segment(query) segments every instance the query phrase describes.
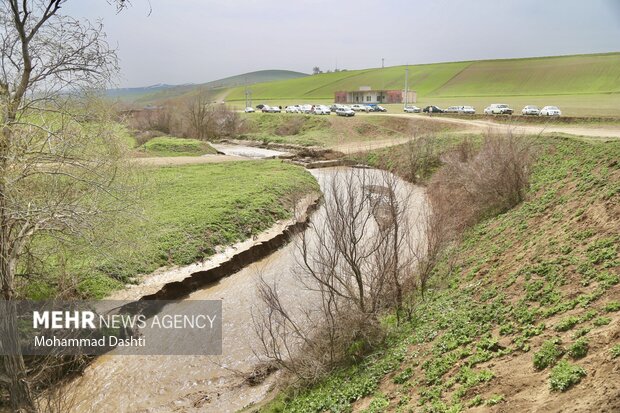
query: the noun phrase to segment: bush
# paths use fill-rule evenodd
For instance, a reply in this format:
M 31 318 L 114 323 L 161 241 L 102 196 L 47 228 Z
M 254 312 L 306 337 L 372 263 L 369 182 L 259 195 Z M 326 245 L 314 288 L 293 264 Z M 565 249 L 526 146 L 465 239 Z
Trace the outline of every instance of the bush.
M 584 338 L 580 338 L 573 343 L 568 349 L 568 354 L 574 359 L 578 359 L 583 357 L 587 354 L 589 347 L 588 341 Z
M 613 360 L 614 359 L 620 357 L 620 344 L 617 344 L 612 347 L 610 351 Z
M 620 310 L 620 301 L 611 301 L 604 306 L 604 310 L 607 312 L 615 312 Z
M 436 214 L 451 227 L 454 233 L 458 234 L 484 217 L 504 212 L 521 202 L 529 185 L 530 166 L 533 158 L 531 141 L 524 138 L 519 138 L 509 133 L 486 136 L 479 151 L 475 154 L 471 144 L 466 142 L 454 150 L 445 154 L 442 158 L 444 164 L 429 182 L 428 193 L 430 201 Z
M 597 317 L 593 322 L 594 325 L 597 326 L 602 326 L 607 325 L 611 322 L 611 318 L 607 317 Z
M 551 371 L 550 380 L 550 388 L 554 391 L 566 391 L 572 386 L 579 383 L 584 376 L 586 376 L 586 371 L 581 367 L 569 363 L 563 360 Z
M 559 332 L 563 332 L 572 329 L 575 325 L 579 323 L 579 318 L 572 316 L 571 317 L 567 317 L 563 319 L 555 326 L 555 330 Z
M 533 362 L 534 366 L 537 370 L 543 370 L 548 367 L 555 365 L 558 359 L 562 356 L 564 352 L 560 345 L 561 343 L 560 339 L 556 338 L 545 341 L 539 351 L 534 354 Z

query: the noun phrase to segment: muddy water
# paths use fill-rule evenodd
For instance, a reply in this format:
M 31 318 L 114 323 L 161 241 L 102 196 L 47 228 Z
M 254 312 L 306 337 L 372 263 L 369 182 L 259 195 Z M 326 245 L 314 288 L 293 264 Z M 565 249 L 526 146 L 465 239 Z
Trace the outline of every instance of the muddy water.
M 278 151 L 274 150 L 247 146 L 228 144 L 211 144 L 215 149 L 224 154 L 227 155 L 244 157 L 257 159 L 274 158 L 289 155 L 287 152 Z
M 249 265 L 237 273 L 220 281 L 216 284 L 190 294 L 189 299 L 206 299 L 223 300 L 223 356 L 102 356 L 86 369 L 83 376 L 72 383 L 69 391 L 73 398 L 73 412 L 233 412 L 263 399 L 275 379 L 273 375 L 260 385 L 251 387 L 245 384 L 241 373 L 251 371 L 257 360 L 253 350 L 258 348 L 252 320 L 252 312 L 257 310 L 257 280 L 261 275 L 268 283 L 277 280 L 287 303 L 298 306 L 312 306 L 314 301 L 311 293 L 303 288 L 294 274 L 297 267 L 297 246 L 295 242 L 291 242 L 265 259 Z M 312 171 L 324 190 L 331 177 L 347 172 L 350 168 L 327 168 Z M 419 188 L 414 188 L 410 207 L 414 210 L 424 203 L 424 191 Z M 324 220 L 324 209 L 320 208 L 311 218 L 317 222 Z M 381 172 L 369 170 L 369 175 Z

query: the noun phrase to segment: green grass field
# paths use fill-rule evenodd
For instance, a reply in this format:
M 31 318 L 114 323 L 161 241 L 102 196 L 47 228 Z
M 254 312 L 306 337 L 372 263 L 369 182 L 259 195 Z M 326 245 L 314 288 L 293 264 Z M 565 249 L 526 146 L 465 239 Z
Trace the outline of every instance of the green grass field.
M 175 137 L 163 136 L 161 137 L 153 138 L 137 149 L 141 155 L 162 157 L 181 156 L 198 156 L 208 154 L 215 154 L 218 152 L 206 142 L 194 139 L 177 138 Z
M 367 142 L 391 138 L 410 137 L 414 132 L 416 136 L 428 133 L 439 133 L 451 130 L 453 125 L 428 121 L 424 119 L 406 119 L 369 114 L 359 114 L 352 118 L 343 118 L 335 115 L 327 116 L 288 114 L 271 114 L 255 113 L 243 115 L 247 130 L 237 138 L 252 140 L 308 146 L 332 147 L 339 144 L 350 143 L 358 143 L 362 145 Z
M 410 89 L 418 92 L 418 106 L 434 104 L 445 107 L 451 105 L 474 105 L 480 114 L 490 103 L 508 103 L 518 110 L 527 104 L 560 106 L 566 115 L 575 116 L 620 116 L 620 53 L 586 55 L 446 63 L 409 66 L 410 74 L 409 79 Z M 405 66 L 398 66 L 380 69 L 355 70 L 310 76 L 302 78 L 256 84 L 251 87 L 254 104 L 263 103 L 275 103 L 283 105 L 297 103 L 326 103 L 333 102 L 334 91 L 355 90 L 362 86 L 369 86 L 375 89 L 404 89 L 405 75 Z M 228 104 L 243 105 L 245 88 L 234 88 L 221 92 Z
M 251 161 L 153 168 L 145 168 L 146 189 L 137 215 L 127 221 L 96 229 L 104 237 L 116 232 L 112 244 L 101 249 L 84 245 L 77 246 L 67 254 L 52 255 L 45 264 L 50 273 L 35 280 L 20 279 L 19 290 L 25 297 L 38 299 L 78 295 L 85 298 L 101 298 L 139 274 L 149 273 L 162 266 L 190 264 L 212 255 L 217 245 L 227 245 L 247 238 L 268 228 L 277 220 L 289 217 L 293 200 L 302 194 L 318 189 L 317 183 L 309 173 L 299 167 L 273 160 L 269 161 Z

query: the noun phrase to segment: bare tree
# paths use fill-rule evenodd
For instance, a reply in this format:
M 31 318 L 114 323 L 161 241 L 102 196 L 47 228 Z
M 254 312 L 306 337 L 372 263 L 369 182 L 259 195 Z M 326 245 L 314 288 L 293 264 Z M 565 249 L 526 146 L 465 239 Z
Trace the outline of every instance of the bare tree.
M 93 107 L 77 101 L 87 99 L 83 90 L 104 85 L 117 70 L 117 61 L 114 51 L 107 45 L 101 25 L 78 20 L 59 13 L 65 0 L 5 0 L 0 6 L 0 273 L 2 298 L 8 302 L 16 298 L 16 279 L 18 264 L 34 239 L 45 234 L 60 241 L 86 232 L 100 219 L 118 208 L 118 173 L 122 168 L 122 150 L 109 131 L 105 114 L 91 112 Z M 3 357 L 3 370 L 0 379 L 9 392 L 13 411 L 37 411 L 23 358 L 17 351 Z M 9 304 L 0 324 L 0 343 L 5 351 L 16 346 L 17 329 L 15 312 Z
M 237 113 L 230 110 L 223 104 L 214 104 L 210 102 L 208 93 L 203 91 L 187 103 L 185 114 L 188 124 L 187 136 L 202 140 L 208 140 L 235 135 L 240 126 L 240 119 Z
M 296 308 L 286 305 L 279 292 L 277 283 L 261 282 L 259 289 L 263 309 L 255 319 L 256 330 L 262 346 L 263 355 L 304 381 L 314 381 L 346 357 L 357 357 L 379 342 L 383 336 L 379 321 L 380 313 L 390 308 L 400 309 L 407 287 L 415 284 L 411 280 L 415 273 L 417 243 L 423 241 L 417 232 L 416 222 L 420 203 L 411 202 L 412 188 L 387 172 L 360 170 L 337 173 L 323 185 L 325 200 L 324 207 L 312 221 L 308 230 L 301 234 L 298 246 L 298 280 L 313 297 L 317 307 Z

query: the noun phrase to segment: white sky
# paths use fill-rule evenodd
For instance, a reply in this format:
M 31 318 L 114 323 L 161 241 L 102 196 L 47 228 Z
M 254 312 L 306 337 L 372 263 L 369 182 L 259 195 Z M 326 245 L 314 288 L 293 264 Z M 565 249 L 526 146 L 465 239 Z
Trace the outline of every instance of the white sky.
M 111 44 L 117 47 L 122 71 L 118 86 L 143 86 L 159 83 L 199 83 L 256 70 L 283 69 L 309 73 L 317 65 L 324 69 L 342 68 L 355 69 L 380 66 L 383 56 L 386 66 L 450 61 L 620 51 L 620 0 L 311 0 L 132 0 L 132 6 L 118 14 L 105 0 L 69 0 L 63 8 L 64 13 L 93 20 L 102 19 Z

